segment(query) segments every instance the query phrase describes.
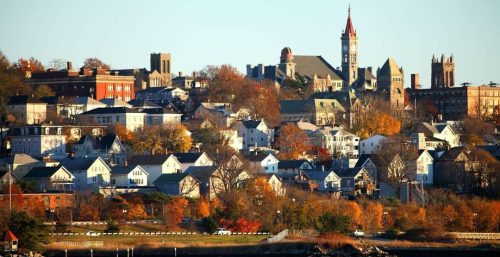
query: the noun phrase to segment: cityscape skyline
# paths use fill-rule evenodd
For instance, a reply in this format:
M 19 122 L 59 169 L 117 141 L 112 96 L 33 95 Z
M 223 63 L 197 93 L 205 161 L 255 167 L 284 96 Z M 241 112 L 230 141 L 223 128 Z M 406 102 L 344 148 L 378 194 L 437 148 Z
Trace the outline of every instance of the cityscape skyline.
M 332 3 L 325 1 L 314 1 L 308 6 L 301 5 L 299 1 L 292 1 L 286 4 L 276 1 L 243 1 L 236 3 L 225 1 L 185 1 L 173 3 L 151 1 L 147 4 L 130 2 L 126 4 L 110 1 L 103 3 L 88 1 L 84 3 L 53 1 L 49 2 L 5 1 L 0 14 L 0 34 L 9 36 L 0 41 L 0 50 L 13 62 L 20 58 L 34 57 L 47 64 L 54 58 L 72 61 L 78 68 L 86 57 L 97 57 L 115 68 L 149 68 L 149 54 L 153 52 L 167 52 L 172 54 L 172 70 L 175 75 L 179 71 L 186 73 L 202 69 L 207 65 L 231 64 L 244 74 L 246 64 L 255 64 L 273 65 L 278 63 L 280 50 L 284 47 L 290 47 L 295 55 L 321 55 L 335 67 L 340 67 L 340 37 L 347 18 L 347 7 L 351 5 L 351 14 L 359 39 L 359 67 L 380 67 L 389 56 L 405 69 L 405 86 L 410 87 L 410 73 L 419 73 L 424 87 L 430 88 L 431 59 L 433 54 L 437 56 L 454 54 L 456 61 L 456 86 L 464 82 L 470 82 L 474 85 L 500 82 L 500 75 L 495 72 L 500 53 L 493 46 L 500 38 L 500 33 L 494 32 L 499 22 L 494 13 L 500 5 L 497 1 L 485 1 L 480 5 L 464 1 L 414 1 L 404 4 L 394 1 L 371 2 L 367 1 L 344 1 Z M 20 12 L 25 14 L 21 20 L 16 16 Z M 110 23 L 101 23 L 111 17 Z

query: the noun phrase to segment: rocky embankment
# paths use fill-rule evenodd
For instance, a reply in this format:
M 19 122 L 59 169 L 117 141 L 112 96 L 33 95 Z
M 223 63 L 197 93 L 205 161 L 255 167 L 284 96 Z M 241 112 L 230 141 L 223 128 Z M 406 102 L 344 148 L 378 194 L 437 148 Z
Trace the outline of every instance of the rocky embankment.
M 386 252 L 375 246 L 358 247 L 350 245 L 347 245 L 342 247 L 333 249 L 324 249 L 320 246 L 315 246 L 317 253 L 310 256 L 319 257 L 326 257 L 330 256 L 335 257 L 394 257 L 397 255 L 392 255 Z

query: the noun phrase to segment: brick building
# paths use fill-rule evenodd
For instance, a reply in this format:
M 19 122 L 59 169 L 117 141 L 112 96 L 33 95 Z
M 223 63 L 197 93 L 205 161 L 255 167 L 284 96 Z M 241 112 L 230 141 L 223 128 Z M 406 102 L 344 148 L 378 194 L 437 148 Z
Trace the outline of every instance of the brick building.
M 73 70 L 71 62 L 68 62 L 67 69 L 58 71 L 50 70 L 43 72 L 34 72 L 26 82 L 34 87 L 41 85 L 47 85 L 55 92 L 57 96 L 71 96 L 90 97 L 99 100 L 105 98 L 113 98 L 125 101 L 129 101 L 134 99 L 134 76 L 123 76 L 117 71 L 111 71 L 98 68 L 93 70 L 85 68 L 79 70 Z
M 500 111 L 500 87 L 496 86 L 491 86 L 484 85 L 480 86 L 445 87 L 441 87 L 428 89 L 407 89 L 411 103 L 417 102 L 417 106 L 421 103 L 430 104 L 434 105 L 438 113 L 443 114 L 444 119 L 459 119 L 465 116 L 478 117 L 489 116 Z

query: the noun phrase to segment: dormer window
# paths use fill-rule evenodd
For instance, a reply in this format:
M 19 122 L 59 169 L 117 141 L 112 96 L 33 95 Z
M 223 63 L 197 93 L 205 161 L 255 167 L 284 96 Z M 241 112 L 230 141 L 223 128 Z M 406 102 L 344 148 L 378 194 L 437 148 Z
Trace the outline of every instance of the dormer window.
M 45 134 L 48 135 L 50 134 L 50 129 L 49 128 L 45 128 Z

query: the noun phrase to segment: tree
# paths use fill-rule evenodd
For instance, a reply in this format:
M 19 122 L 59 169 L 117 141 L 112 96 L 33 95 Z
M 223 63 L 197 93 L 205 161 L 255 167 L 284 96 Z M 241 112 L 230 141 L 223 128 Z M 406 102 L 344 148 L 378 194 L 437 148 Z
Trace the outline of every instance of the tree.
M 146 126 L 142 131 L 134 132 L 132 138 L 133 138 L 132 142 L 132 146 L 135 152 L 140 153 L 147 152 L 152 155 L 164 153 L 164 148 L 163 141 L 160 135 L 160 129 L 155 126 Z
M 163 211 L 166 204 L 172 201 L 172 197 L 161 192 L 150 192 L 143 195 L 143 200 L 145 205 L 149 205 L 153 217 L 159 216 L 155 214 L 159 212 L 157 210 L 163 209 L 161 210 Z M 160 212 L 161 216 L 163 216 L 162 212 L 161 214 Z
M 164 219 L 167 225 L 167 226 L 172 228 L 177 226 L 181 223 L 184 216 L 185 210 L 188 204 L 188 201 L 183 197 L 174 197 L 171 203 L 167 204 L 165 208 L 165 214 Z
M 133 140 L 133 136 L 132 132 L 125 127 L 125 126 L 120 123 L 115 123 L 114 125 L 109 127 L 109 132 L 116 134 L 120 139 L 122 142 L 129 143 Z
M 210 204 L 207 200 L 203 198 L 199 198 L 196 203 L 196 216 L 199 218 L 205 218 L 209 216 L 210 214 Z
M 66 68 L 67 62 L 66 60 L 62 59 L 52 59 L 49 63 L 49 68 L 51 68 L 57 70 L 62 70 Z
M 363 214 L 364 223 L 366 230 L 371 231 L 373 231 L 382 228 L 383 205 L 377 202 L 368 201 L 364 209 L 364 216 Z
M 295 160 L 301 158 L 305 153 L 311 149 L 311 147 L 307 133 L 303 130 L 302 130 L 297 126 L 293 124 L 289 124 L 281 127 L 279 137 L 278 137 L 280 149 L 279 155 L 280 159 L 289 160 Z
M 20 70 L 10 63 L 6 56 L 0 51 L 0 111 L 5 114 L 5 106 L 8 100 L 8 98 L 17 93 L 22 94 L 31 94 L 32 90 L 30 86 L 26 85 L 23 80 L 25 75 L 21 73 Z
M 373 108 L 370 109 L 357 115 L 357 120 L 355 123 L 354 130 L 359 137 L 365 138 L 370 137 L 377 134 L 388 136 L 396 135 L 400 133 L 401 127 L 401 122 L 396 118 L 390 114 L 384 111 Z
M 50 241 L 47 239 L 48 231 L 49 233 L 47 226 L 44 225 L 42 221 L 36 218 L 31 217 L 25 212 L 13 211 L 9 219 L 8 223 L 8 227 L 19 239 L 19 247 L 26 250 L 34 251 L 38 252 L 42 252 L 44 245 Z
M 317 230 L 321 233 L 326 234 L 324 233 L 334 232 L 346 234 L 350 232 L 351 230 L 351 220 L 349 216 L 333 214 L 333 213 L 326 212 L 320 216 L 317 227 Z
M 107 223 L 107 227 L 104 232 L 107 233 L 118 233 L 120 231 L 119 226 L 115 221 L 111 220 L 110 219 Z
M 110 65 L 105 63 L 96 57 L 90 57 L 92 58 L 87 58 L 84 62 L 84 67 L 87 68 L 93 69 L 98 68 L 106 69 L 107 70 L 111 69 Z
M 487 141 L 492 141 L 495 129 L 495 125 L 490 122 L 486 122 L 478 118 L 467 117 L 460 122 L 458 126 L 458 129 L 464 142 L 472 146 L 484 144 Z
M 182 153 L 187 152 L 191 149 L 192 143 L 191 133 L 187 129 L 184 125 L 180 124 L 173 125 L 167 125 L 163 127 L 160 131 L 160 135 L 163 141 L 163 144 L 167 151 L 172 152 L 178 152 Z
M 44 85 L 37 86 L 33 93 L 33 97 L 38 98 L 46 97 L 55 96 L 55 92 L 47 85 L 43 84 Z
M 45 69 L 42 63 L 38 60 L 33 57 L 31 57 L 28 59 L 19 58 L 17 63 L 14 64 L 16 68 L 20 71 L 20 73 L 28 77 L 30 77 L 32 72 L 37 72 L 44 71 Z

